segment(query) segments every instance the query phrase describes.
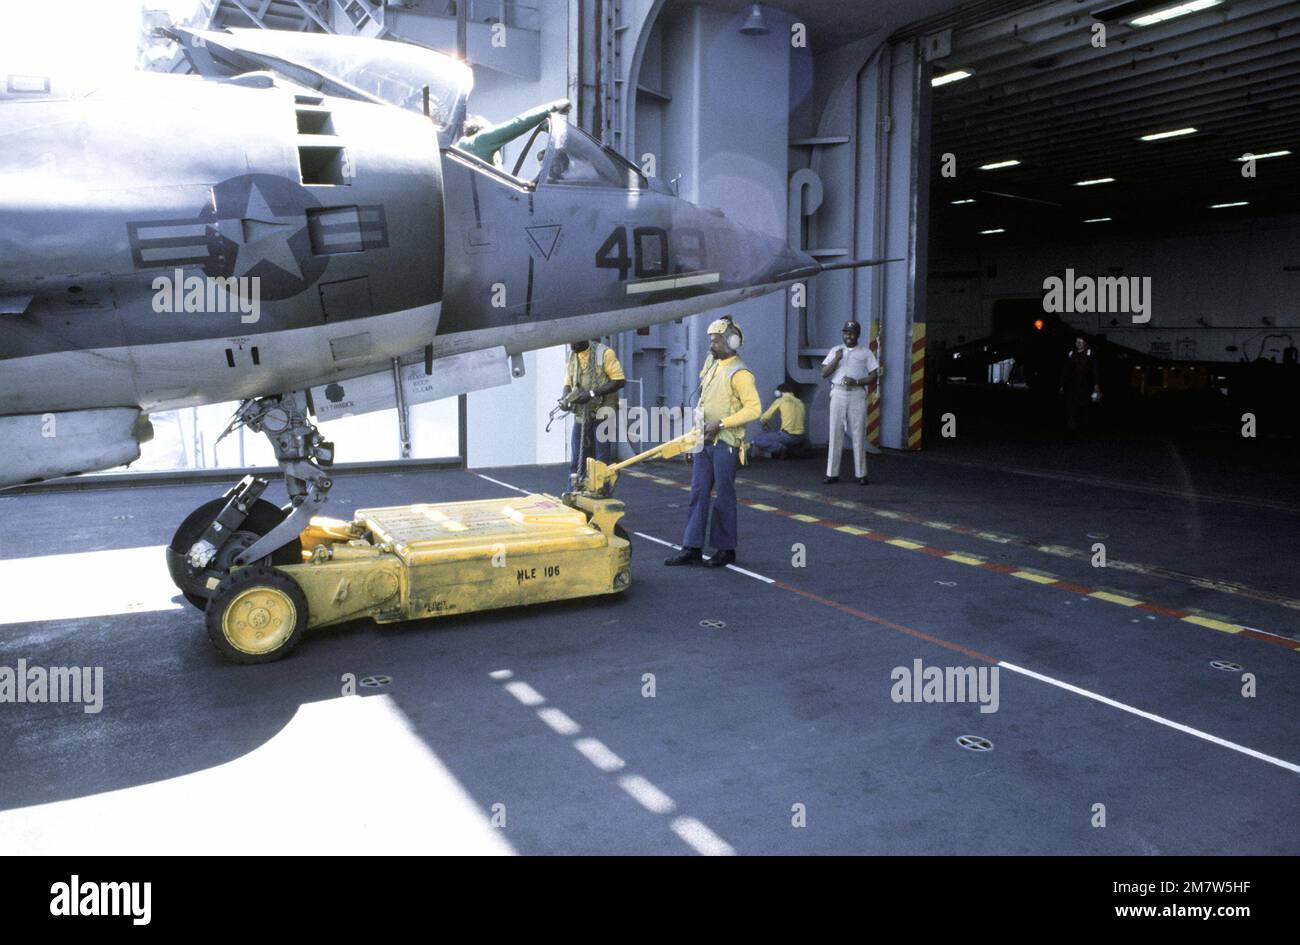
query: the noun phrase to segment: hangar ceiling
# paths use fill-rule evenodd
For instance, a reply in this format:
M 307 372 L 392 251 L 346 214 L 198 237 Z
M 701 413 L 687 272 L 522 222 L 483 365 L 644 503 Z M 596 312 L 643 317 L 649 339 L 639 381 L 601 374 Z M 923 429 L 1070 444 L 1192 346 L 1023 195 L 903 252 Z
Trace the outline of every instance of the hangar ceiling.
M 965 69 L 971 77 L 932 89 L 932 239 L 958 243 L 980 239 L 980 229 L 1005 228 L 1010 239 L 1136 229 L 1182 221 L 1211 221 L 1300 209 L 1300 4 L 1292 0 L 1230 0 L 1149 26 L 1131 25 L 1132 20 L 1179 3 L 1054 0 L 952 33 L 951 53 L 934 62 L 934 75 Z M 1292 155 L 1257 160 L 1255 179 L 1243 178 L 1240 155 L 1291 149 Z M 958 158 L 956 179 L 940 176 L 940 157 L 947 151 Z M 1142 135 L 1192 127 L 1197 132 L 1155 141 L 1141 141 Z M 1090 42 L 1096 22 L 1106 25 L 1106 47 L 1096 49 Z M 982 164 L 1018 159 L 1020 165 L 982 172 Z M 1075 182 L 1108 177 L 1115 182 L 1080 187 Z M 1244 201 L 1246 206 L 1211 209 L 1210 204 Z M 1082 221 L 1107 217 L 1112 221 L 1090 225 Z
M 815 55 L 855 41 L 882 27 L 890 30 L 931 17 L 936 21 L 957 18 L 964 22 L 968 17 L 988 16 L 1027 6 L 1031 0 L 982 0 L 972 3 L 960 4 L 954 0 L 861 0 L 779 0 L 773 3 L 760 3 L 760 8 L 775 8 L 785 11 L 808 26 L 809 46 Z M 663 14 L 671 15 L 684 9 L 697 6 L 728 13 L 737 13 L 753 6 L 753 0 L 667 0 Z
M 1149 25 L 1132 25 L 1139 17 L 1176 6 L 1181 0 L 984 0 L 961 4 L 948 0 L 883 0 L 847 4 L 840 0 L 789 0 L 769 6 L 791 10 L 806 24 L 813 53 L 825 52 L 874 32 L 907 24 L 896 37 L 925 37 L 951 29 L 951 50 L 933 61 L 935 75 L 962 68 L 972 77 L 932 89 L 932 241 L 954 245 L 979 241 L 983 229 L 1004 229 L 1009 239 L 1077 236 L 1300 210 L 1300 3 L 1295 0 L 1190 0 L 1204 9 Z M 259 25 L 288 29 L 315 29 L 326 6 L 318 0 L 201 0 L 214 25 Z M 666 0 L 661 16 L 672 16 L 695 6 L 739 15 L 754 4 L 744 0 Z M 1296 153 L 1257 161 L 1255 179 L 1243 178 L 1238 156 L 1279 150 Z M 1143 134 L 1194 127 L 1197 133 L 1151 142 L 1138 140 Z M 942 153 L 956 155 L 958 175 L 954 180 L 939 174 Z M 1018 166 L 981 172 L 981 164 L 1017 159 Z M 1106 26 L 1106 46 L 1094 47 L 1092 27 Z M 342 6 L 364 10 L 376 0 L 347 0 Z M 1075 182 L 1109 177 L 1115 182 L 1079 187 Z M 1246 206 L 1211 209 L 1210 204 L 1244 201 Z

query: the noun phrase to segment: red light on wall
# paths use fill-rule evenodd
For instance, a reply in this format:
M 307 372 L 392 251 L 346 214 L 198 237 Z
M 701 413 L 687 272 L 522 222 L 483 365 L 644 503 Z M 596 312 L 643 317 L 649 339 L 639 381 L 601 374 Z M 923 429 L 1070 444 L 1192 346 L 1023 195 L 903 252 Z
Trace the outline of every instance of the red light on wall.
M 1033 324 L 1035 330 L 1042 331 L 1044 323 L 1042 319 L 1036 319 Z

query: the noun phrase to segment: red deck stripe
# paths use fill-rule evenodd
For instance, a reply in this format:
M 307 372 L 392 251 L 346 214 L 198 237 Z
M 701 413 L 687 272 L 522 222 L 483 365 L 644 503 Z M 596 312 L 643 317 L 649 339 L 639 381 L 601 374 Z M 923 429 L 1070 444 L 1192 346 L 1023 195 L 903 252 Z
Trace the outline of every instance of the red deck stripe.
M 888 620 L 792 586 L 775 579 L 774 585 L 793 593 L 865 621 L 871 622 L 965 655 L 995 665 L 1000 661 L 963 645 L 941 639 L 932 635 Z
M 1086 596 L 1091 594 L 1095 589 L 1090 587 L 1058 579 L 1056 583 L 1050 586 L 1062 589 L 1068 590 L 1078 594 Z
M 775 580 L 778 586 L 856 616 L 930 641 L 993 662 L 991 658 L 930 636 L 853 609 Z M 819 519 L 815 524 L 836 530 L 847 524 L 862 531 L 857 536 L 884 543 L 896 540 L 899 536 L 876 531 L 858 524 Z M 1286 649 L 1300 652 L 1300 642 L 1286 637 L 1244 629 L 1237 635 L 1280 646 Z M 1190 615 L 1188 611 L 1144 601 L 1134 605 L 1136 609 L 1179 620 Z M 1092 594 L 1096 589 L 1057 578 L 1054 583 L 1041 586 L 1061 589 L 1085 596 Z M 986 561 L 977 566 L 983 570 L 1005 574 L 1024 569 L 1016 566 Z M 917 550 L 934 557 L 946 557 L 953 552 L 922 544 Z M 783 517 L 790 518 L 799 513 L 774 507 L 775 512 Z M 961 533 L 973 533 L 975 529 L 963 526 L 953 525 L 950 530 Z M 793 490 L 781 488 L 774 490 L 792 498 L 804 498 L 793 494 Z M 751 499 L 737 497 L 739 503 L 747 506 L 761 504 Z M 657 477 L 647 473 L 631 473 L 651 480 Z M 674 482 L 678 488 L 689 488 L 689 484 Z M 828 501 L 828 497 L 819 495 L 822 502 Z

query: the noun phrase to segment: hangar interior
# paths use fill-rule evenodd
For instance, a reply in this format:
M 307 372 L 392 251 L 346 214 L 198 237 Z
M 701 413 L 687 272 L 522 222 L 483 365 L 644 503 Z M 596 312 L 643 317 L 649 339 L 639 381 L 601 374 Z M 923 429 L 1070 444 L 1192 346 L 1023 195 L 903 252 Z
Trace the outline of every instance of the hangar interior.
M 732 306 L 765 408 L 783 381 L 806 403 L 810 456 L 741 468 L 739 562 L 718 573 L 659 565 L 681 542 L 693 468 L 661 461 L 626 470 L 617 487 L 632 548 L 631 587 L 620 595 L 383 625 L 363 620 L 314 632 L 289 660 L 258 667 L 222 663 L 161 564 L 176 523 L 218 494 L 213 480 L 275 463 L 260 436 L 213 445 L 235 404 L 188 407 L 154 425 L 176 427 L 125 471 L 0 491 L 0 578 L 7 587 L 60 585 L 54 594 L 9 596 L 0 619 L 0 662 L 103 667 L 105 707 L 0 706 L 12 748 L 0 774 L 0 835 L 28 852 L 396 851 L 499 853 L 1296 854 L 1297 800 L 1300 608 L 1295 396 L 1300 392 L 1300 4 L 1278 0 L 975 0 L 786 0 L 199 0 L 191 26 L 378 37 L 460 55 L 474 70 L 470 110 L 498 122 L 548 100 L 571 99 L 569 120 L 687 200 L 831 265 L 871 259 Z M 562 491 L 570 422 L 549 423 L 566 372 L 564 347 L 526 351 L 511 383 L 322 424 L 344 463 L 326 512 Z M 628 406 L 691 407 L 716 310 L 607 336 L 626 373 Z M 884 369 L 867 406 L 870 485 L 822 484 L 830 404 L 820 365 L 852 319 Z M 1081 434 L 1067 437 L 1059 397 L 1066 354 L 1077 336 L 1098 359 L 1101 389 Z M 1134 281 L 1128 309 L 1048 311 L 1045 280 L 1069 275 Z M 923 663 L 992 672 L 992 702 L 932 705 L 919 681 Z M 142 69 L 184 71 L 175 46 L 147 33 L 140 47 Z M 273 783 L 292 805 L 231 801 Z M 625 458 L 653 442 L 623 441 Z

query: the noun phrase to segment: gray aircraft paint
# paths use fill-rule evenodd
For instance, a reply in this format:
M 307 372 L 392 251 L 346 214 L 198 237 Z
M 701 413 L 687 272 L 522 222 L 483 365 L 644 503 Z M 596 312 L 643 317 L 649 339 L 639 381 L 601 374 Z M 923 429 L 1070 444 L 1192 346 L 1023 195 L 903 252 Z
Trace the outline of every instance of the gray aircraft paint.
M 430 51 L 403 47 L 397 64 L 389 61 L 394 43 L 350 37 L 287 37 L 208 33 L 201 49 L 224 48 L 204 77 L 144 73 L 89 89 L 72 89 L 55 80 L 0 84 L 0 249 L 0 417 L 119 407 L 149 411 L 277 394 L 361 376 L 422 359 L 429 344 L 435 358 L 501 346 L 510 354 L 668 321 L 777 289 L 818 271 L 812 258 L 678 198 L 554 115 L 547 130 L 551 144 L 534 182 L 519 180 L 445 146 L 455 135 L 417 111 L 413 83 L 428 75 L 438 88 L 435 116 L 463 117 L 469 84 L 464 66 Z M 260 276 L 263 288 L 258 321 L 242 324 L 239 313 L 155 312 L 153 279 L 179 270 L 190 276 Z M 583 154 L 625 176 L 621 185 L 560 177 L 558 167 L 578 168 Z M 33 470 L 9 457 L 0 464 L 0 486 L 32 478 Z M 348 62 L 346 79 L 319 71 L 336 58 Z M 506 306 L 492 305 L 495 285 L 505 285 Z M 345 39 L 346 55 L 335 56 L 333 41 Z M 239 66 L 267 70 L 233 76 Z M 311 154 L 336 158 L 317 167 Z

